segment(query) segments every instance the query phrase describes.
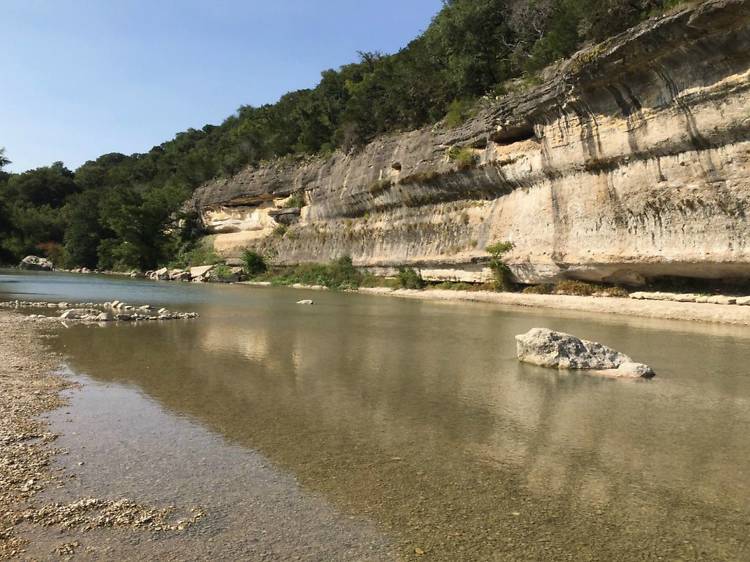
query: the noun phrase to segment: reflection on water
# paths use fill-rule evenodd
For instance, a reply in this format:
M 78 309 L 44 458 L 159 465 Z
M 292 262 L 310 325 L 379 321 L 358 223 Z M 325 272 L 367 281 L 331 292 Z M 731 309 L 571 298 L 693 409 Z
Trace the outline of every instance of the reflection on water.
M 187 286 L 143 283 L 112 286 L 105 280 L 96 288 L 101 297 L 179 306 L 200 312 L 199 321 L 99 328 L 78 326 L 64 331 L 58 341 L 72 369 L 111 389 L 99 393 L 98 401 L 120 401 L 118 391 L 159 406 L 151 415 L 184 420 L 229 446 L 264 456 L 280 474 L 292 474 L 305 492 L 326 501 L 341 513 L 369 520 L 411 554 L 417 545 L 435 559 L 675 559 L 747 559 L 750 512 L 750 373 L 750 340 L 745 330 L 701 325 L 533 312 L 476 304 L 451 305 L 346 294 L 314 293 L 315 307 L 296 306 L 294 302 L 308 295 L 290 290 Z M 513 335 L 541 325 L 601 341 L 655 367 L 658 377 L 651 381 L 628 382 L 561 374 L 516 362 Z M 65 298 L 88 289 L 82 280 L 60 289 L 51 275 L 45 287 L 26 281 L 27 290 Z M 180 496 L 189 501 L 205 496 L 186 470 Z M 157 439 L 142 438 L 144 454 L 163 459 Z M 106 470 L 87 478 L 107 489 Z M 211 459 L 200 479 L 211 480 Z M 238 466 L 237 461 L 224 458 L 218 465 Z

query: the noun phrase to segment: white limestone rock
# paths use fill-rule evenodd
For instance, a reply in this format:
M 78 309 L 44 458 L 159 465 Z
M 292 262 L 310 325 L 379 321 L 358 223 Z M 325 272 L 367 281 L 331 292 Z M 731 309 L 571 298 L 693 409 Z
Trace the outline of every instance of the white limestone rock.
M 636 363 L 628 356 L 599 343 L 580 339 L 572 335 L 543 328 L 533 328 L 526 333 L 516 336 L 517 356 L 520 361 L 550 368 L 584 370 L 592 373 L 606 376 L 634 378 L 649 378 L 654 376 L 653 370 L 645 364 Z

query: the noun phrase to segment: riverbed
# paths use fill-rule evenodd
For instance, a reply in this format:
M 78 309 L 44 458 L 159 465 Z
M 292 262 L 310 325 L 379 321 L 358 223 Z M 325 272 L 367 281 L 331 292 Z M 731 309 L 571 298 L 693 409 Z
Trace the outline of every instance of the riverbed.
M 51 502 L 83 497 L 128 497 L 151 506 L 200 506 L 207 515 L 181 534 L 92 531 L 82 539 L 81 556 L 181 559 L 382 560 L 417 558 L 435 560 L 604 560 L 683 559 L 740 560 L 750 558 L 750 339 L 747 328 L 564 311 L 523 309 L 487 303 L 445 303 L 330 292 L 153 282 L 78 275 L 0 274 L 0 299 L 92 301 L 118 300 L 200 313 L 199 319 L 165 323 L 62 327 L 48 345 L 64 357 L 66 376 L 82 385 L 68 392 L 69 405 L 48 415 L 59 446 L 69 451 L 54 462 L 77 476 L 63 488 L 45 491 Z M 587 375 L 559 373 L 516 362 L 513 336 L 537 325 L 565 331 L 612 346 L 653 367 L 658 376 L 650 381 L 604 380 Z M 29 555 L 43 558 L 49 534 L 60 531 L 31 529 Z M 302 298 L 314 299 L 313 307 L 294 304 Z

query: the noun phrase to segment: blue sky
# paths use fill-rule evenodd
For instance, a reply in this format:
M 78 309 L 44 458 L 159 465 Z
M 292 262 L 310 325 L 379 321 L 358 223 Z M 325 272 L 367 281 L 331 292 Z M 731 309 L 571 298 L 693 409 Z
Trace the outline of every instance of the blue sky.
M 256 105 L 274 101 L 286 91 L 315 86 L 322 70 L 355 61 L 357 50 L 395 52 L 426 28 L 443 3 L 436 0 L 1 0 L 0 39 L 0 145 L 13 162 L 10 171 L 21 171 L 61 160 L 71 169 L 106 152 L 140 153 L 174 136 L 175 132 L 222 121 L 242 104 Z

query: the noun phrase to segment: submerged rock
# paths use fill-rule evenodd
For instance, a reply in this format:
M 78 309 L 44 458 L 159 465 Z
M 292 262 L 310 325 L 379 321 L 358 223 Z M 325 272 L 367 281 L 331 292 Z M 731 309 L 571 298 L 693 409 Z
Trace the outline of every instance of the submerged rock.
M 304 299 L 304 300 L 297 301 L 297 303 L 295 304 L 310 305 L 314 304 L 313 300 L 308 299 Z
M 543 328 L 533 328 L 526 333 L 516 336 L 517 356 L 520 361 L 550 368 L 584 370 L 594 373 L 608 376 L 638 378 L 636 377 L 650 378 L 654 376 L 654 371 L 647 365 L 635 362 L 628 356 L 599 343 L 580 339 L 572 335 Z
M 19 269 L 42 271 L 51 271 L 53 268 L 53 263 L 49 259 L 33 255 L 29 255 L 24 258 L 20 261 Z

